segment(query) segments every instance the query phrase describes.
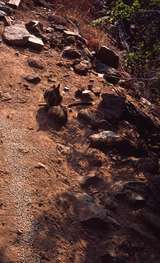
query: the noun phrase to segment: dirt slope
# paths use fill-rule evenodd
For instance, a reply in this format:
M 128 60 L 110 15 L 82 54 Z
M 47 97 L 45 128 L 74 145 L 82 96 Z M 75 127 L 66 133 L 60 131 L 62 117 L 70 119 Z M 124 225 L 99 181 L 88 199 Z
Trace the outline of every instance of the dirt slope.
M 63 104 L 67 105 L 75 102 L 75 91 L 82 87 L 86 88 L 91 80 L 100 91 L 110 93 L 114 92 L 115 87 L 109 85 L 93 71 L 86 76 L 78 76 L 70 67 L 66 66 L 67 62 L 61 56 L 61 52 L 47 47 L 40 53 L 32 52 L 26 49 L 12 48 L 1 42 L 0 47 L 0 130 L 1 137 L 0 149 L 0 263 L 38 263 L 42 262 L 61 263 L 75 262 L 73 263 L 136 262 L 156 263 L 160 262 L 159 247 L 159 237 L 145 226 L 141 214 L 145 208 L 144 203 L 136 208 L 119 196 L 119 199 L 115 199 L 114 192 L 117 194 L 121 186 L 129 181 L 139 181 L 146 186 L 153 176 L 137 169 L 134 162 L 138 158 L 132 156 L 123 158 L 113 152 L 106 153 L 89 147 L 88 138 L 95 131 L 77 120 L 77 114 L 82 107 L 74 107 L 69 110 L 69 118 L 66 126 L 58 128 L 48 116 L 43 104 L 43 92 L 55 83 L 61 83 L 61 92 L 63 96 Z M 103 204 L 107 210 L 109 223 L 103 225 L 103 221 L 98 224 L 90 221 L 91 229 L 80 223 L 77 207 L 83 203 L 83 194 L 91 196 L 99 203 Z M 18 10 L 15 16 L 16 21 L 28 21 L 32 19 L 39 19 L 45 26 L 48 22 L 44 15 L 46 10 L 35 6 L 31 13 L 27 6 Z M 100 181 L 86 188 L 82 188 L 82 181 L 87 175 L 101 177 Z M 35 69 L 28 66 L 28 61 L 31 57 L 40 60 L 43 65 L 44 69 Z M 23 78 L 27 75 L 38 75 L 41 79 L 40 83 L 36 85 L 28 83 Z M 142 227 L 142 235 L 129 229 L 134 223 Z M 118 128 L 119 133 L 127 132 L 127 124 L 122 121 Z M 95 108 L 100 98 L 95 98 Z M 64 92 L 65 87 L 69 87 L 69 91 Z

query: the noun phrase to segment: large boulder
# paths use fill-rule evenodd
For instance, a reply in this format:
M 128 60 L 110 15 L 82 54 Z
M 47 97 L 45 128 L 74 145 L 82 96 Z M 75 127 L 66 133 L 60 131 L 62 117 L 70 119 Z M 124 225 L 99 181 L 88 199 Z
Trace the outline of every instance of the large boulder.
M 109 48 L 105 46 L 101 46 L 101 47 L 98 52 L 97 54 L 97 58 L 103 63 L 109 66 L 114 68 L 118 68 L 119 64 L 119 57 L 114 51 Z
M 117 122 L 121 117 L 125 109 L 125 97 L 114 94 L 105 93 L 103 94 L 102 95 L 102 101 L 100 103 L 99 107 L 103 112 L 105 119 L 112 122 Z
M 26 28 L 24 24 L 14 24 L 16 25 L 7 26 L 4 31 L 3 36 L 4 41 L 8 44 L 14 46 L 23 46 L 27 45 L 33 49 L 40 51 L 43 48 L 44 44 L 41 38 L 39 38 L 29 33 L 29 32 Z
M 4 31 L 3 36 L 4 39 L 7 44 L 17 46 L 25 46 L 23 45 L 27 44 L 30 34 L 26 28 L 24 24 L 14 24 L 16 25 L 7 26 Z
M 103 132 L 96 133 L 92 135 L 89 136 L 90 145 L 91 147 L 99 149 L 105 152 L 105 151 L 113 149 L 113 148 L 117 150 L 118 153 L 128 156 L 137 156 L 141 154 L 141 150 L 138 145 L 136 145 L 130 141 L 125 137 L 117 134 L 111 131 L 101 131 Z

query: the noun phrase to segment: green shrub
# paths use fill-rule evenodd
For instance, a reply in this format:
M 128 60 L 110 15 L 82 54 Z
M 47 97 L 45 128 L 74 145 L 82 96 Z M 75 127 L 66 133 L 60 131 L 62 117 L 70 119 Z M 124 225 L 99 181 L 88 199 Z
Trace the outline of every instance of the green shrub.
M 123 2 L 123 0 L 118 0 L 115 5 L 112 11 L 112 16 L 113 20 L 117 20 L 125 18 L 125 19 L 129 19 L 134 12 L 138 10 L 139 8 L 140 10 L 141 5 L 139 0 L 134 0 L 132 4 L 133 5 L 128 5 Z

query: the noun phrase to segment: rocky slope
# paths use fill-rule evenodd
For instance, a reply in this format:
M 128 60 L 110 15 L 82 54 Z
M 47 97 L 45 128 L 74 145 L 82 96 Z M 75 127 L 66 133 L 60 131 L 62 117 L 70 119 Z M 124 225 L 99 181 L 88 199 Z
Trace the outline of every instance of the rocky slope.
M 0 2 L 1 17 L 0 72 L 0 109 L 1 113 L 0 124 L 1 141 L 0 146 L 0 180 L 1 184 L 0 209 L 0 262 L 7 263 L 38 262 L 113 263 L 156 263 L 160 262 L 159 247 L 160 213 L 159 202 L 160 183 L 159 170 L 159 137 L 160 123 L 156 107 L 148 101 L 142 97 L 138 100 L 131 96 L 129 91 L 133 84 L 128 81 L 128 74 L 124 72 L 119 50 L 114 47 L 107 36 L 97 50 L 90 49 L 90 40 L 86 38 L 81 29 L 81 21 L 73 19 L 72 15 L 67 16 L 58 11 L 55 4 L 51 5 L 46 1 L 40 0 L 30 2 L 22 0 L 17 9 L 3 1 Z
M 103 0 L 101 1 L 94 1 L 95 5 L 92 12 L 97 19 L 94 22 L 95 25 L 99 25 L 105 29 L 114 39 L 115 45 L 120 48 L 123 55 L 124 62 L 123 63 L 127 71 L 132 73 L 132 88 L 130 88 L 130 93 L 138 98 L 142 96 L 150 101 L 159 105 L 159 76 L 160 54 L 159 38 L 160 38 L 159 26 L 160 20 L 160 0 L 149 0 L 145 1 L 133 0 L 134 1 L 126 0 Z

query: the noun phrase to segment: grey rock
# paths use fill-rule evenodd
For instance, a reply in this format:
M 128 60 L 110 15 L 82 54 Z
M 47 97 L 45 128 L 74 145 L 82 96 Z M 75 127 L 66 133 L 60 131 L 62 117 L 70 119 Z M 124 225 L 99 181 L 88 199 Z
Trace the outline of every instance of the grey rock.
M 87 44 L 87 40 L 84 38 L 77 32 L 66 30 L 64 30 L 64 33 L 65 37 L 71 36 L 75 38 L 76 39 L 77 39 L 82 42 L 82 43 Z
M 103 63 L 109 66 L 114 68 L 118 68 L 119 64 L 119 57 L 114 51 L 109 48 L 105 46 L 101 46 L 101 47 L 98 52 L 97 54 L 97 58 Z
M 28 39 L 28 43 L 27 41 L 28 46 L 32 49 L 34 49 L 38 51 L 41 51 L 43 49 L 44 45 L 44 44 L 41 38 L 39 38 L 33 35 L 30 35 Z
M 103 132 L 96 133 L 90 136 L 89 135 L 89 139 L 91 147 L 93 147 L 104 151 L 115 148 L 118 152 L 124 155 L 137 155 L 139 150 L 136 145 L 135 145 L 127 139 L 126 138 L 115 133 L 111 131 L 101 131 Z
M 126 198 L 129 203 L 134 206 L 138 207 L 142 207 L 144 206 L 146 202 L 145 198 L 141 195 L 135 192 L 131 191 L 127 191 L 126 194 Z
M 74 36 L 68 36 L 66 37 L 65 37 L 64 41 L 67 46 L 74 44 L 75 44 L 75 40 L 76 41 Z
M 53 14 L 51 15 L 49 15 L 48 18 L 49 21 L 54 23 L 60 25 L 66 26 L 68 23 L 67 19 L 62 16 Z
M 102 100 L 99 105 L 99 106 L 102 110 L 106 119 L 109 121 L 113 122 L 117 122 L 121 117 L 125 109 L 125 99 L 124 97 L 113 94 L 103 93 L 102 96 Z
M 91 144 L 96 146 L 100 145 L 104 146 L 105 144 L 108 145 L 112 146 L 119 142 L 122 139 L 121 136 L 120 136 L 115 133 L 111 131 L 102 131 L 102 132 L 94 134 L 89 137 L 89 139 L 91 143 Z
M 114 84 L 114 85 L 118 83 L 120 79 L 121 75 L 120 74 L 116 69 L 109 67 L 108 67 L 105 72 L 104 76 L 105 80 L 106 80 L 110 83 Z
M 52 28 L 53 27 L 55 31 L 59 31 L 59 32 L 63 33 L 66 28 L 62 25 L 56 24 L 52 24 Z
M 77 116 L 79 120 L 90 126 L 95 129 L 104 129 L 111 128 L 110 124 L 105 120 L 104 119 L 97 116 L 96 115 L 96 114 L 92 112 L 87 109 L 83 109 L 79 111 Z
M 42 33 L 43 29 L 43 24 L 42 24 L 38 21 L 33 20 L 31 21 L 27 23 L 26 22 L 26 27 L 29 32 L 34 35 L 41 38 L 43 37 Z
M 41 80 L 42 79 L 38 76 L 32 75 L 28 75 L 24 77 L 25 80 L 33 84 L 38 84 Z
M 96 175 L 92 175 L 94 176 L 85 176 L 87 177 L 83 178 L 83 181 L 81 181 L 81 187 L 85 189 L 88 188 L 92 187 L 97 189 L 103 187 L 105 184 L 104 180 L 102 180 L 104 179 Z
M 54 122 L 59 124 L 61 125 L 65 125 L 67 123 L 68 117 L 67 111 L 66 108 L 62 107 L 64 106 L 58 105 L 60 106 L 54 106 L 49 108 L 48 112 L 48 116 L 53 119 Z
M 91 67 L 90 63 L 87 61 L 82 61 L 78 64 L 74 65 L 74 70 L 77 74 L 82 75 L 87 75 L 88 72 Z
M 72 152 L 72 148 L 71 147 L 58 143 L 60 144 L 57 144 L 56 148 L 58 155 L 59 153 L 62 154 L 64 156 L 70 155 Z
M 48 33 L 53 34 L 54 31 L 52 27 L 47 27 L 46 29 L 45 27 L 45 32 Z
M 75 37 L 79 36 L 78 32 L 71 31 L 67 30 L 64 30 L 64 34 L 67 38 L 67 36 L 71 36 Z
M 9 0 L 8 5 L 9 5 L 14 8 L 18 8 L 20 4 L 21 0 Z
M 6 43 L 10 45 L 21 46 L 23 46 L 27 44 L 28 43 L 28 39 L 30 35 L 30 34 L 27 29 L 26 29 L 24 24 L 17 24 L 13 25 L 5 27 L 4 34 L 3 32 L 3 37 Z
M 87 109 L 83 109 L 79 111 L 77 116 L 78 118 L 79 119 L 87 123 L 90 123 L 92 121 L 93 117 L 93 113 Z
M 1 10 L 0 11 L 0 19 L 2 19 L 6 16 L 7 16 L 6 12 L 5 12 Z
M 96 62 L 95 69 L 98 73 L 105 73 L 108 68 L 108 65 L 105 64 L 97 60 Z
M 160 123 L 158 119 L 156 118 L 151 114 L 144 110 L 136 104 L 134 102 L 128 101 L 126 102 L 125 111 L 125 116 L 124 114 L 125 119 L 137 127 L 138 131 L 144 135 L 149 132 L 150 134 L 155 132 L 155 136 L 157 132 L 157 138 L 157 140 L 160 129 Z M 156 138 L 156 137 L 154 138 L 155 140 Z
M 0 92 L 0 101 L 8 101 L 12 100 L 12 98 L 11 94 L 7 92 L 5 93 Z
M 93 101 L 95 97 L 93 92 L 90 90 L 86 90 L 88 89 L 82 91 L 81 99 L 85 101 Z
M 4 12 L 8 15 L 12 14 L 14 11 L 12 8 L 6 5 L 2 2 L 0 2 L 0 10 Z
M 5 16 L 3 20 L 5 26 L 11 26 L 13 22 L 13 18 L 10 16 Z
M 76 98 L 80 98 L 82 101 L 87 102 L 93 101 L 95 99 L 95 95 L 94 94 L 91 90 L 85 89 L 78 89 L 75 93 Z
M 84 56 L 90 59 L 91 60 L 93 60 L 95 56 L 95 51 L 90 51 L 87 47 L 83 47 L 83 52 Z
M 43 69 L 44 67 L 40 61 L 33 59 L 28 59 L 28 65 L 31 67 L 39 69 Z
M 81 58 L 81 54 L 80 51 L 79 51 L 75 48 L 70 47 L 66 47 L 63 51 L 62 56 L 69 59 L 77 59 Z
M 57 106 L 61 104 L 63 97 L 61 96 L 60 89 L 60 84 L 57 86 L 54 85 L 52 88 L 46 90 L 44 94 L 44 98 L 46 102 L 48 107 Z

